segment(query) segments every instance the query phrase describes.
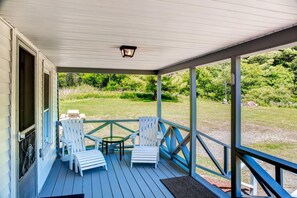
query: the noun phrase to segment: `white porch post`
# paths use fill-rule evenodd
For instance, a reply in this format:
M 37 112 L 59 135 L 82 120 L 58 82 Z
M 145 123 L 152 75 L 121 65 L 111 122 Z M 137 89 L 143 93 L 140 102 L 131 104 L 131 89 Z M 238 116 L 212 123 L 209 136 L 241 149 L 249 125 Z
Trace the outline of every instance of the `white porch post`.
M 238 56 L 233 56 L 235 57 L 231 57 L 231 82 L 232 86 L 231 91 L 231 175 L 232 197 L 241 197 L 241 163 L 240 159 L 236 156 L 236 148 L 240 146 L 241 144 L 241 74 L 240 57 Z
M 196 174 L 196 68 L 194 67 L 189 69 L 190 77 L 190 168 L 190 175 L 193 176 Z
M 160 120 L 162 117 L 161 118 L 162 114 L 162 110 L 161 106 L 162 102 L 161 98 L 162 96 L 161 88 L 162 84 L 161 79 L 161 75 L 158 75 L 157 78 L 157 115 L 159 118 Z

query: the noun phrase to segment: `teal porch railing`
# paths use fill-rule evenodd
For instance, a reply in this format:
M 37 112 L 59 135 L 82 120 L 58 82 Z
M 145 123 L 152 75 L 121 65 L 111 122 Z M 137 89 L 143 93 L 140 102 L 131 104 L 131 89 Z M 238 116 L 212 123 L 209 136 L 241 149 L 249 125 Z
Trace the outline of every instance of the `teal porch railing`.
M 162 153 L 166 155 L 181 166 L 187 171 L 189 171 L 190 157 L 190 153 L 189 149 L 187 145 L 190 141 L 190 128 L 162 119 L 161 118 L 159 125 L 164 137 L 161 143 L 161 149 Z M 202 165 L 196 164 L 196 167 L 203 170 L 224 178 L 230 179 L 229 162 L 229 154 L 231 147 L 228 145 L 204 133 L 197 131 L 196 137 L 198 141 L 217 169 L 217 171 L 212 170 Z M 203 137 L 221 146 L 223 150 L 224 155 L 223 160 L 223 168 L 217 159 L 214 155 L 210 150 L 205 142 L 202 138 Z M 187 134 L 183 138 L 181 131 Z
M 161 142 L 160 149 L 161 153 L 169 158 L 180 166 L 187 171 L 189 171 L 190 156 L 190 152 L 187 146 L 190 140 L 190 128 L 169 121 L 164 119 L 160 119 L 159 124 L 159 129 L 163 134 L 163 139 Z M 230 179 L 229 162 L 229 154 L 231 147 L 228 145 L 204 133 L 197 131 L 196 137 L 198 141 L 206 152 L 210 159 L 217 169 L 217 171 L 212 170 L 209 168 L 196 163 L 196 167 L 200 169 L 211 173 L 224 178 Z M 122 124 L 127 123 L 138 123 L 139 119 L 120 119 L 116 120 L 85 120 L 84 123 L 87 124 L 100 124 L 89 131 L 85 134 L 91 135 L 99 132 L 105 128 L 109 127 L 109 135 L 112 136 L 114 135 L 114 126 L 118 127 L 128 133 L 125 138 L 125 141 L 129 139 L 130 135 L 136 131 Z M 223 167 L 219 162 L 212 152 L 210 150 L 205 142 L 202 138 L 203 137 L 221 146 L 223 150 L 224 155 L 223 160 Z M 181 131 L 184 131 L 186 134 L 183 138 Z M 125 149 L 130 147 L 133 145 L 125 145 Z M 117 148 L 117 145 L 113 145 L 114 148 Z
M 93 129 L 86 133 L 86 134 L 90 135 L 94 135 L 96 133 L 100 132 L 100 130 L 105 129 L 103 128 L 109 127 L 109 136 L 113 136 L 114 134 L 114 126 L 115 126 L 123 130 L 124 131 L 128 132 L 128 136 L 127 134 L 124 138 L 124 141 L 128 140 L 131 134 L 137 131 L 123 125 L 123 123 L 138 123 L 139 119 L 118 119 L 116 120 L 85 120 L 84 123 L 87 124 L 99 124 L 99 126 L 97 126 Z M 113 148 L 117 148 L 118 144 L 113 144 L 109 147 L 112 149 Z M 131 145 L 125 145 L 125 148 L 130 148 L 133 146 Z
M 187 146 L 190 140 L 190 133 L 189 135 L 190 128 L 181 125 L 162 119 L 159 122 L 159 129 L 163 134 L 164 137 L 161 143 L 160 149 L 163 154 L 171 159 L 178 164 L 187 171 L 189 170 L 190 152 Z M 212 137 L 204 133 L 197 131 L 196 137 L 199 142 L 218 170 L 219 171 L 215 171 L 203 166 L 196 164 L 197 168 L 225 178 L 230 179 L 229 164 L 229 156 L 230 146 L 224 143 L 219 141 Z M 88 132 L 86 133 L 89 135 L 100 132 L 103 128 L 109 127 L 109 135 L 112 136 L 114 132 L 113 128 L 116 126 L 130 133 L 125 138 L 125 140 L 129 139 L 131 133 L 136 131 L 123 125 L 123 123 L 133 122 L 136 123 L 140 120 L 136 119 L 124 119 L 122 120 L 85 120 L 85 124 L 100 124 Z M 201 137 L 207 138 L 209 140 L 219 145 L 221 145 L 224 151 L 224 155 L 223 168 L 220 164 L 216 158 L 212 153 L 205 142 Z M 186 137 L 182 137 L 181 130 L 187 133 Z M 178 155 L 181 150 L 182 155 Z M 131 147 L 127 145 L 126 147 Z

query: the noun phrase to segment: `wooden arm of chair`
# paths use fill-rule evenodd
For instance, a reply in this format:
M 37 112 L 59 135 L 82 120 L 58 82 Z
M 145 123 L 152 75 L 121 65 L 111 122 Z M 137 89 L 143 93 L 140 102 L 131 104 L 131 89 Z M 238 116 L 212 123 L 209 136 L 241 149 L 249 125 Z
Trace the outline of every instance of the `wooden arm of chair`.
M 85 135 L 87 134 L 83 135 L 86 137 L 84 138 L 87 138 L 91 140 L 95 141 L 95 147 L 98 151 L 99 147 L 99 144 L 102 143 L 102 138 L 91 135 Z
M 134 147 L 135 145 L 135 140 L 137 136 L 139 133 L 139 131 L 135 131 L 137 132 L 132 133 L 129 138 L 130 138 L 133 145 Z
M 67 140 L 63 135 L 60 139 L 62 143 L 63 143 L 68 146 L 69 145 L 73 144 L 72 143 L 72 141 Z
M 158 131 L 157 139 L 158 141 L 158 146 L 162 145 L 161 144 L 161 142 L 164 137 L 163 133 L 160 131 Z

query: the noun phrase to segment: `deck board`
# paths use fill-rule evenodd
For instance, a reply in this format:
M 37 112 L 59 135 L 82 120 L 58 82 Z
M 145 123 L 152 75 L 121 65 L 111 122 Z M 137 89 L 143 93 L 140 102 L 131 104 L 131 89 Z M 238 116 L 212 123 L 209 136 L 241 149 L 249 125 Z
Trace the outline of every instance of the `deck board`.
M 92 170 L 86 170 L 85 172 L 84 170 L 83 185 L 83 192 L 85 195 L 85 197 L 91 197 L 93 196 L 92 191 Z
M 155 197 L 151 190 L 141 175 L 136 168 L 130 168 L 131 173 L 137 182 L 138 186 L 141 188 L 142 192 L 146 198 L 148 198 Z M 123 158 L 125 162 L 127 167 L 131 167 L 130 166 L 131 161 L 128 155 L 125 155 Z
M 66 179 L 64 185 L 62 194 L 64 195 L 68 195 L 72 194 L 74 181 L 75 174 L 76 173 L 68 168 L 67 173 Z
M 113 155 L 112 157 L 117 159 L 114 160 L 117 160 L 119 164 L 122 169 L 124 176 L 125 176 L 128 183 L 128 185 L 129 185 L 134 197 L 140 197 L 138 198 L 144 197 L 144 196 L 140 188 L 134 178 L 130 171 L 130 167 L 127 167 L 125 162 L 124 159 L 120 160 L 118 155 Z
M 171 178 L 176 176 L 171 172 L 170 173 L 170 169 L 169 171 L 162 163 L 159 163 L 158 165 L 158 169 L 159 168 L 162 173 L 163 171 L 163 174 L 165 174 L 167 178 Z
M 82 187 L 83 183 L 82 178 L 78 173 L 76 175 L 75 173 L 73 188 L 73 194 L 81 194 L 83 191 Z
M 142 166 L 137 164 L 134 165 L 133 163 L 133 168 L 136 168 L 143 178 L 147 184 L 149 186 L 155 197 L 164 197 L 164 195 L 163 194 L 155 183 L 145 170 L 146 169 Z
M 160 180 L 160 179 L 164 179 L 164 177 L 160 178 L 153 169 L 152 167 L 148 167 L 147 165 L 143 165 L 148 174 L 152 179 L 161 191 L 166 198 L 171 198 L 171 197 L 173 198 L 172 194 L 168 191 L 168 189 L 164 186 Z
M 160 165 L 158 165 L 158 168 L 154 168 L 152 169 L 159 178 L 159 179 L 163 179 L 168 178 L 166 174 L 161 170 Z
M 106 164 L 107 162 L 108 169 L 107 173 L 109 178 L 110 183 L 112 184 L 111 187 L 113 194 L 113 195 L 117 195 L 118 198 L 123 197 L 120 186 L 119 185 L 116 174 L 115 173 L 114 167 L 113 166 L 111 162 L 110 156 L 109 156 L 105 158 L 106 160 Z
M 52 196 L 61 196 L 62 194 L 64 185 L 66 178 L 68 168 L 67 167 L 62 165 L 57 179 L 52 193 Z
M 124 197 L 133 197 L 133 195 L 131 190 L 126 179 L 120 166 L 118 162 L 115 157 L 115 155 L 110 155 L 111 161 L 115 170 L 116 170 L 115 172 L 117 176 L 118 182 L 120 186 L 122 193 Z
M 131 156 L 130 151 L 127 150 L 121 161 L 119 158 L 118 153 L 111 153 L 107 156 L 105 156 L 108 168 L 108 172 L 102 167 L 84 171 L 84 177 L 81 176 L 68 168 L 68 163 L 57 159 L 54 164 L 40 194 L 40 197 L 47 197 L 57 195 L 66 195 L 84 193 L 86 198 L 116 197 L 172 197 L 172 196 L 165 186 L 160 181 L 160 179 L 186 175 L 186 172 L 176 166 L 169 160 L 161 158 L 157 168 L 155 169 L 153 164 L 134 164 L 132 169 L 130 166 L 130 160 Z
M 102 197 L 102 190 L 100 178 L 99 170 L 98 168 L 96 169 L 92 169 L 92 193 L 93 197 L 103 198 Z
M 40 197 L 52 196 L 51 195 L 53 191 L 54 186 L 55 186 L 58 175 L 62 166 L 62 162 L 60 160 L 56 160 L 54 163 L 52 168 L 46 181 L 40 194 Z
M 102 196 L 105 197 L 113 197 L 113 194 L 111 188 L 111 184 L 109 180 L 108 175 L 106 170 L 100 169 L 99 171 L 101 186 L 102 192 Z
M 161 158 L 160 163 L 161 163 L 177 177 L 186 175 L 185 171 L 183 170 L 175 164 L 172 162 L 170 160 Z

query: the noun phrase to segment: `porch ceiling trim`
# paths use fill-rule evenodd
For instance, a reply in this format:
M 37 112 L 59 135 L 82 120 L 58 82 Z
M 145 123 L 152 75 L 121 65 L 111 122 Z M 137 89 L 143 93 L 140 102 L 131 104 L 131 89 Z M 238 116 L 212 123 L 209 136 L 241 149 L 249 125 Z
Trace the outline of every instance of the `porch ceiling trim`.
M 112 69 L 94 68 L 87 68 L 69 67 L 57 67 L 57 72 L 63 72 L 80 73 L 99 73 L 116 74 L 129 74 L 146 75 L 157 75 L 157 72 L 159 71 L 153 70 L 140 70 L 122 69 Z
M 273 48 L 292 43 L 297 42 L 297 25 L 292 26 L 292 27 L 272 33 L 243 43 L 223 49 L 215 52 L 200 56 L 181 62 L 167 66 L 159 70 L 157 74 L 164 74 L 184 69 L 203 65 L 219 61 L 230 58 L 233 56 L 239 56 Z

